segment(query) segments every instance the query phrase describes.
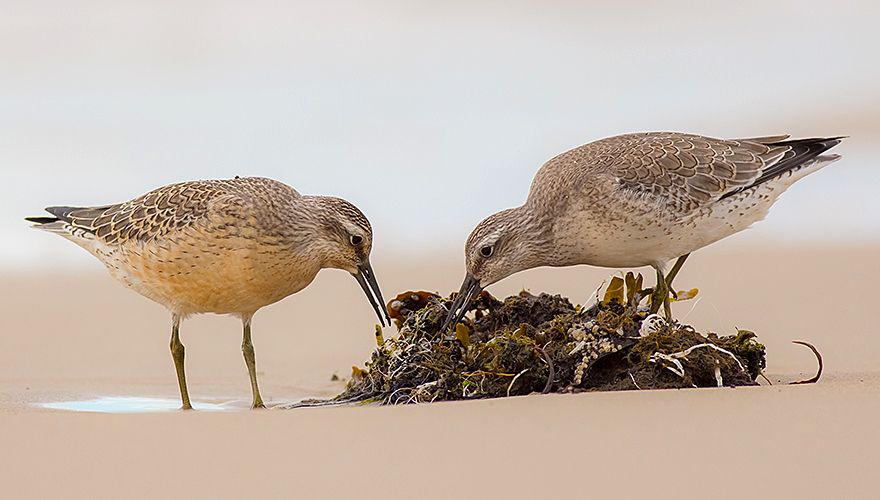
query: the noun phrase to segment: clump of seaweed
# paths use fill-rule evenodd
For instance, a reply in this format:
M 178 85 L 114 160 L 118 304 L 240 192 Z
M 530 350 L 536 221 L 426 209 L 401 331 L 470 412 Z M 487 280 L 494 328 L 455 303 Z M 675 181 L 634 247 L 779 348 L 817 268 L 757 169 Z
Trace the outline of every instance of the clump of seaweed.
M 398 337 L 385 339 L 377 325 L 377 348 L 363 369 L 355 367 L 343 393 L 326 403 L 369 402 L 396 404 L 523 395 L 535 392 L 568 392 L 754 385 L 765 364 L 765 349 L 750 331 L 740 330 L 734 335 L 701 334 L 690 326 L 651 315 L 642 300 L 650 300 L 651 289 L 642 289 L 642 276 L 628 273 L 625 278 L 613 277 L 602 300 L 587 308 L 576 306 L 560 295 L 534 294 L 524 291 L 500 301 L 484 291 L 470 306 L 469 315 L 451 332 L 440 329 L 455 294 L 447 298 L 428 292 L 404 292 L 387 305 L 399 329 Z M 679 292 L 679 300 L 694 297 L 698 291 Z

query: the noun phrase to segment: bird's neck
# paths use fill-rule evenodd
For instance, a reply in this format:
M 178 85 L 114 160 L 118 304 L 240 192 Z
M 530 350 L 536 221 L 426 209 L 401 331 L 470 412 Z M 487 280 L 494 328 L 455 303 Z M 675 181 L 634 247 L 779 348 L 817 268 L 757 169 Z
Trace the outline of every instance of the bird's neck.
M 520 236 L 517 240 L 516 244 L 521 247 L 518 251 L 522 254 L 521 265 L 524 269 L 550 265 L 554 254 L 554 242 L 552 222 L 543 217 L 542 212 L 526 204 L 522 206 L 512 209 L 509 215 L 512 224 L 519 226 L 517 231 Z
M 579 264 L 579 246 L 576 241 L 570 241 L 565 236 L 564 231 L 560 232 L 559 218 L 554 216 L 556 212 L 548 207 L 537 206 L 527 203 L 517 209 L 513 216 L 520 220 L 526 229 L 524 233 L 529 236 L 521 243 L 527 247 L 526 251 L 530 258 L 532 267 L 546 266 L 559 267 Z
M 333 231 L 332 214 L 328 206 L 320 196 L 303 196 L 295 200 L 285 212 L 284 237 L 285 243 L 291 250 L 291 257 L 299 261 L 303 265 L 316 273 L 322 268 L 328 267 L 327 263 L 331 260 L 334 249 L 328 239 L 328 232 Z

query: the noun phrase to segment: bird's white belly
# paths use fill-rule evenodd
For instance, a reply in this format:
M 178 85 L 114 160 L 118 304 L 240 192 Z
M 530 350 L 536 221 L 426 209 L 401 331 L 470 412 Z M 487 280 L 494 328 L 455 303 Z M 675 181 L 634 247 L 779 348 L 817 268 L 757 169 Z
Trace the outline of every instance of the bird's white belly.
M 781 191 L 765 185 L 755 190 L 722 200 L 681 218 L 658 210 L 642 213 L 630 211 L 623 217 L 612 219 L 598 217 L 595 211 L 589 209 L 570 213 L 565 223 L 557 226 L 557 239 L 569 242 L 560 247 L 570 246 L 574 262 L 568 262 L 564 265 L 581 264 L 614 268 L 638 267 L 650 265 L 662 265 L 671 260 L 699 249 L 742 230 L 763 218 Z

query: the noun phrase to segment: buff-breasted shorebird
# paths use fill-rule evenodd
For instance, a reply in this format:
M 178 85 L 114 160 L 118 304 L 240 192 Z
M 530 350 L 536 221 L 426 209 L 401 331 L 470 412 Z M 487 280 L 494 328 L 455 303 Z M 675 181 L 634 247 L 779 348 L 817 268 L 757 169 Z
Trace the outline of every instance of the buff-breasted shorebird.
M 658 279 L 652 299 L 652 312 L 657 312 L 661 303 L 669 320 L 671 284 L 689 253 L 738 232 L 763 219 L 778 196 L 799 179 L 839 159 L 838 155 L 824 153 L 841 141 L 841 137 L 788 140 L 788 135 L 734 140 L 724 140 L 682 133 L 661 132 L 628 134 L 599 140 L 563 153 L 546 162 L 534 177 L 528 198 L 522 206 L 495 213 L 478 224 L 465 243 L 466 277 L 446 320 L 448 324 L 461 320 L 470 301 L 485 287 L 521 270 L 544 266 L 589 265 L 616 268 L 652 266 Z M 666 276 L 666 264 L 677 257 L 674 267 Z
M 254 353 L 251 337 L 251 321 L 256 311 L 305 288 L 322 268 L 338 268 L 349 272 L 356 278 L 383 324 L 388 315 L 381 306 L 384 302 L 369 260 L 373 237 L 370 223 L 359 209 L 343 199 L 323 196 L 304 196 L 281 182 L 264 178 L 236 178 L 229 180 L 192 181 L 166 186 L 124 203 L 97 207 L 50 207 L 46 209 L 53 216 L 28 218 L 37 228 L 60 234 L 90 252 L 103 263 L 114 277 L 128 287 L 166 307 L 172 314 L 171 350 L 176 370 L 183 409 L 191 409 L 184 371 L 184 347 L 179 338 L 179 322 L 189 315 L 200 313 L 230 314 L 239 316 L 243 324 L 242 350 L 249 374 L 255 409 L 264 406 L 258 387 Z

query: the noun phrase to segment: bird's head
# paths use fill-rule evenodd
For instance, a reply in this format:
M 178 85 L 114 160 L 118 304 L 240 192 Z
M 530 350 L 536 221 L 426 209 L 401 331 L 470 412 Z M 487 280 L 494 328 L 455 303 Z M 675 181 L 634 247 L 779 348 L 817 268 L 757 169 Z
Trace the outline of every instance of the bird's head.
M 349 202 L 340 198 L 330 197 L 320 197 L 324 215 L 321 231 L 321 245 L 324 262 L 323 267 L 342 269 L 353 275 L 360 285 L 384 327 L 386 320 L 389 326 L 391 322 L 385 307 L 385 303 L 370 262 L 370 256 L 373 238 L 372 228 L 368 220 L 358 208 Z
M 470 302 L 478 295 L 483 288 L 520 271 L 544 265 L 541 257 L 544 250 L 544 229 L 536 226 L 533 219 L 524 207 L 503 210 L 481 221 L 472 232 L 465 245 L 466 275 L 459 293 L 446 319 L 446 326 L 460 320 L 464 315 Z

